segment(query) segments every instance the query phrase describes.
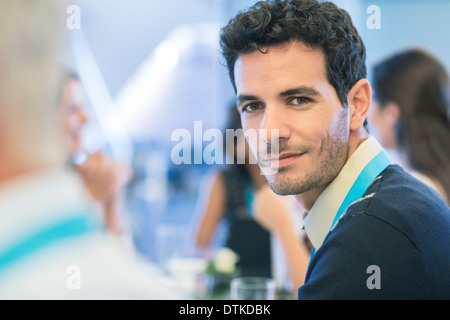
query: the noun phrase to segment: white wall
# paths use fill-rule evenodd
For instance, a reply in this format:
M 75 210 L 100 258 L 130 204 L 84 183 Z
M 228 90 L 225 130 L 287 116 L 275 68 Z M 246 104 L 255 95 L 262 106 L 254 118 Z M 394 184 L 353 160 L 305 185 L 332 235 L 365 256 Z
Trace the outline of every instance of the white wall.
M 364 21 L 357 26 L 366 45 L 367 51 L 367 64 L 370 77 L 370 69 L 373 64 L 394 53 L 415 46 L 420 46 L 430 51 L 436 55 L 449 70 L 450 68 L 450 1 L 442 0 L 379 0 L 377 1 L 369 0 L 358 1 L 360 4 L 359 12 L 353 12 L 352 17 L 360 21 L 362 16 Z M 366 8 L 371 5 L 376 5 L 380 8 L 381 18 L 381 29 L 368 29 L 364 22 L 371 15 L 366 13 Z

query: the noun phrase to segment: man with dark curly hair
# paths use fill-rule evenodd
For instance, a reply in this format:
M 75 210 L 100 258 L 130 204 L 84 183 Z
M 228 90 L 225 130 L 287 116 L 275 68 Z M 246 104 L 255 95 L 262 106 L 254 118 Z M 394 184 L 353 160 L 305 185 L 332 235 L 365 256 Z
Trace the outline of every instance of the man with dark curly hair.
M 266 155 L 258 158 L 261 168 L 273 167 L 276 173 L 265 176 L 270 187 L 278 195 L 294 195 L 307 211 L 304 228 L 314 247 L 304 283 L 298 290 L 299 299 L 450 299 L 450 245 L 450 211 L 445 201 L 432 190 L 392 163 L 385 151 L 375 139 L 369 135 L 364 124 L 371 101 L 371 86 L 366 78 L 365 47 L 347 12 L 330 2 L 319 2 L 311 0 L 275 0 L 258 2 L 248 10 L 238 13 L 221 32 L 221 47 L 236 94 L 244 130 L 257 130 L 267 149 Z M 277 144 L 279 154 L 268 154 L 273 144 Z M 284 228 L 273 225 L 270 229 L 280 232 Z

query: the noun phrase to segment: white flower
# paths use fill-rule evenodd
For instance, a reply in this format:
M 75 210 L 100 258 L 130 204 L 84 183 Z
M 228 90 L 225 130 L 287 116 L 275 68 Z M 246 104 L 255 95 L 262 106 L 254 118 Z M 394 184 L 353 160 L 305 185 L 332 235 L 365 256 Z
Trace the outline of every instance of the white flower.
M 235 252 L 228 248 L 223 248 L 218 251 L 213 261 L 214 267 L 218 272 L 226 274 L 230 274 L 234 272 L 235 270 L 235 265 L 236 263 L 239 259 L 239 257 Z

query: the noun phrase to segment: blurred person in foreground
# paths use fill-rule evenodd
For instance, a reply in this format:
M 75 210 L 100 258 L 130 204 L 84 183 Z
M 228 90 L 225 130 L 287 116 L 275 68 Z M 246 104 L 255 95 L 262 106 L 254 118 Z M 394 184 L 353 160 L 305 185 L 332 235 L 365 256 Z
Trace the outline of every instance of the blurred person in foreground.
M 79 174 L 93 201 L 97 204 L 98 210 L 106 226 L 107 230 L 116 235 L 123 235 L 129 231 L 124 215 L 123 198 L 124 188 L 131 177 L 132 169 L 100 151 L 88 155 L 83 149 L 82 136 L 82 131 L 89 119 L 86 113 L 86 98 L 84 90 L 78 77 L 76 74 L 63 70 L 63 83 L 61 95 L 60 110 L 62 114 L 64 128 L 66 140 L 69 150 L 71 163 Z
M 410 49 L 395 54 L 382 61 L 374 66 L 372 78 L 374 97 L 368 118 L 370 129 L 397 162 L 414 176 L 436 190 L 449 204 L 450 200 L 450 83 L 448 74 L 444 67 L 434 56 L 422 49 Z
M 4 0 L 0 4 L 0 132 L 0 299 L 164 299 L 177 298 L 181 296 L 177 289 L 165 285 L 157 269 L 124 248 L 122 242 L 104 232 L 100 227 L 100 222 L 93 213 L 92 203 L 77 175 L 66 168 L 64 163 L 68 156 L 63 141 L 63 132 L 56 116 L 58 77 L 57 64 L 63 28 L 64 11 L 58 0 L 41 2 L 22 0 Z
M 364 125 L 372 97 L 371 86 L 366 78 L 365 47 L 347 12 L 332 3 L 309 0 L 275 1 L 260 1 L 248 10 L 238 13 L 221 31 L 221 47 L 235 91 L 243 129 L 267 130 L 267 137 L 261 136 L 267 147 L 277 143 L 280 151 L 257 159 L 267 173 L 266 178 L 271 189 L 279 195 L 294 195 L 307 211 L 304 227 L 313 247 L 304 284 L 298 290 L 298 299 L 450 299 L 450 279 L 447 274 L 450 267 L 450 208 L 436 192 L 407 173 L 399 165 L 393 165 L 388 155 L 375 138 L 369 135 Z M 271 129 L 278 129 L 278 136 L 272 138 Z

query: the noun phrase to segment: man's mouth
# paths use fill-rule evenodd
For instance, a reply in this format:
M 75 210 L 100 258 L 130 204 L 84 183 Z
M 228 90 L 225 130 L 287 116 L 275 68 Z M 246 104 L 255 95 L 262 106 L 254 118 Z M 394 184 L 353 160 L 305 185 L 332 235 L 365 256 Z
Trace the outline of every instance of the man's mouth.
M 282 153 L 277 156 L 265 157 L 260 159 L 260 162 L 263 166 L 268 167 L 278 167 L 276 168 L 284 167 L 288 166 L 297 160 L 303 155 L 306 153 Z

